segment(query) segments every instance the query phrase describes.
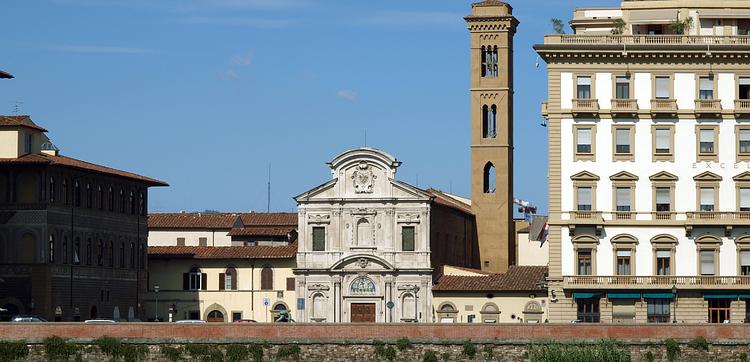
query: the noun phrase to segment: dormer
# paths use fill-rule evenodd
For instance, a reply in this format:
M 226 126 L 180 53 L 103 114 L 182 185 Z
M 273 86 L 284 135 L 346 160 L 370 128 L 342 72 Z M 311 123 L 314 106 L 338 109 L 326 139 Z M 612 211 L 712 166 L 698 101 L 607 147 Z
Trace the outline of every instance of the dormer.
M 26 115 L 20 115 L 16 116 L 0 116 L 0 158 L 18 158 L 30 154 L 38 154 L 42 152 L 42 145 L 49 143 L 49 138 L 44 134 L 47 130 L 37 125 Z

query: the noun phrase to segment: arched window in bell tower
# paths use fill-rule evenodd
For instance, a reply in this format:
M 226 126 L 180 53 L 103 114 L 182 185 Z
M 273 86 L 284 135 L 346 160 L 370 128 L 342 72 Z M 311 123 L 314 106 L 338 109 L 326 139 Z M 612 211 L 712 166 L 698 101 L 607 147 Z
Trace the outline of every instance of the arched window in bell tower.
M 496 171 L 494 166 L 490 161 L 484 166 L 483 177 L 484 193 L 495 193 L 496 187 Z
M 482 138 L 496 138 L 497 113 L 497 108 L 494 104 L 489 108 L 486 104 L 482 109 L 482 133 L 483 131 Z
M 481 75 L 483 77 L 489 77 L 493 78 L 498 77 L 498 52 L 497 46 L 481 46 L 481 62 L 482 60 Z
M 487 54 L 486 47 L 482 45 L 481 50 L 481 60 L 482 64 L 481 69 L 481 76 L 485 78 L 488 74 L 487 73 Z

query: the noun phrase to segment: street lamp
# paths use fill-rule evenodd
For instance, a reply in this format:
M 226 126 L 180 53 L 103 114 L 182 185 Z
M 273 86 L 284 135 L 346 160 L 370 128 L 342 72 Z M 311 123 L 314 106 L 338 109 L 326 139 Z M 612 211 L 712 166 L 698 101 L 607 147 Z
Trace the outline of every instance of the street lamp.
M 674 308 L 673 319 L 672 323 L 677 323 L 676 316 L 676 311 L 677 295 L 677 291 L 676 284 L 673 284 L 672 291 L 673 296 L 674 300 Z
M 158 284 L 154 286 L 154 290 L 156 298 L 155 305 L 155 321 L 158 322 L 159 322 L 158 313 L 158 300 L 159 286 Z

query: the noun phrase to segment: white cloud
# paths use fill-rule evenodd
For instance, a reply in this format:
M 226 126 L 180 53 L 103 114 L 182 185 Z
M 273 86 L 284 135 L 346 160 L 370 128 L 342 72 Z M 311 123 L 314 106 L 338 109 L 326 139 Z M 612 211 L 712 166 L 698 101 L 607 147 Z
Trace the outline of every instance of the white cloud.
M 43 48 L 53 51 L 75 53 L 90 53 L 113 54 L 157 54 L 162 52 L 157 50 L 144 48 L 115 46 L 102 46 L 80 45 L 56 45 L 52 46 L 46 46 Z
M 235 65 L 242 66 L 247 66 L 252 65 L 253 61 L 253 55 L 251 54 L 247 54 L 245 55 L 238 55 L 231 58 L 231 63 Z
M 233 69 L 229 69 L 221 75 L 221 79 L 228 81 L 232 81 L 240 79 L 239 74 L 237 74 Z
M 357 23 L 363 24 L 374 25 L 405 26 L 416 26 L 433 25 L 448 26 L 459 25 L 463 23 L 463 14 L 445 12 L 429 11 L 427 12 L 387 12 L 376 14 L 361 20 Z
M 209 25 L 234 26 L 243 27 L 247 27 L 259 29 L 278 29 L 290 27 L 294 22 L 290 20 L 280 19 L 265 19 L 255 18 L 233 17 L 187 17 L 177 19 L 176 22 L 184 24 Z
M 357 94 L 354 91 L 346 89 L 342 89 L 337 92 L 337 97 L 344 100 L 348 102 L 355 102 L 358 98 Z

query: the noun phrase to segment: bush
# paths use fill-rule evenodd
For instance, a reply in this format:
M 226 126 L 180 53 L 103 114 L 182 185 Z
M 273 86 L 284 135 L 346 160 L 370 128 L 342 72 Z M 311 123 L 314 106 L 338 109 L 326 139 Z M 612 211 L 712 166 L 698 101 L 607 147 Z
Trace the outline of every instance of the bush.
M 748 357 L 746 352 L 742 352 L 741 354 L 740 352 L 739 358 L 741 362 L 747 362 Z
M 387 346 L 384 342 L 376 339 L 373 343 L 375 347 L 375 355 L 381 359 L 385 359 L 389 361 L 394 361 L 396 354 L 396 350 L 391 346 Z
M 399 339 L 396 342 L 396 347 L 397 347 L 399 351 L 403 351 L 412 347 L 412 343 L 411 342 L 408 338 L 404 337 Z
M 384 350 L 384 354 L 383 356 L 386 360 L 391 361 L 392 361 L 395 359 L 396 355 L 396 349 L 391 346 L 387 346 Z
M 483 349 L 485 360 L 492 360 L 494 357 L 494 352 L 492 346 L 486 345 L 485 345 Z
M 96 346 L 105 354 L 113 360 L 117 360 L 121 358 L 127 362 L 134 362 L 144 358 L 148 352 L 148 348 L 144 345 L 130 344 L 124 344 L 118 339 L 106 336 L 104 336 L 94 340 L 92 344 Z
M 51 337 L 48 337 L 43 340 L 43 344 L 45 352 L 47 359 L 51 361 L 64 360 L 69 360 L 71 356 L 76 355 L 78 351 L 77 345 L 73 344 L 62 338 L 55 336 Z
M 688 342 L 688 346 L 689 346 L 694 349 L 708 351 L 709 347 L 708 341 L 704 338 L 704 337 L 700 336 L 693 339 Z
M 167 345 L 160 345 L 160 352 L 168 361 L 172 362 L 176 362 L 182 360 L 182 350 L 178 347 L 174 347 Z
M 566 343 L 545 342 L 537 344 L 530 345 L 528 351 L 528 357 L 530 361 L 535 362 L 562 361 L 592 362 L 604 361 L 609 362 L 625 362 L 630 361 L 630 357 L 626 349 L 618 342 L 611 340 L 603 340 L 593 345 L 581 345 Z
M 250 354 L 252 357 L 253 362 L 263 362 L 264 356 L 264 351 L 262 346 L 257 344 L 253 344 L 248 347 L 249 356 Z
M 654 362 L 655 358 L 652 352 L 650 351 L 648 351 L 646 355 L 646 358 L 647 362 Z
M 477 350 L 476 352 L 476 348 L 469 339 L 463 342 L 463 354 L 471 359 L 475 357 Z
M 290 358 L 296 361 L 298 361 L 300 357 L 300 347 L 295 344 L 291 344 L 282 346 L 277 350 L 276 359 L 281 360 L 286 358 Z
M 29 354 L 29 350 L 25 341 L 0 341 L 0 362 L 7 362 L 25 359 L 25 357 Z
M 244 361 L 248 360 L 248 349 L 246 346 L 238 344 L 231 344 L 226 347 L 226 362 L 237 362 Z
M 186 344 L 184 347 L 188 354 L 195 360 L 203 361 L 220 362 L 224 362 L 224 356 L 222 352 L 215 346 L 210 346 L 206 344 Z
M 437 356 L 434 351 L 430 350 L 426 350 L 423 357 L 423 362 L 438 362 L 438 360 Z
M 444 352 L 441 356 L 443 361 L 446 362 L 448 362 L 450 359 L 450 353 L 448 352 Z
M 679 343 L 673 339 L 668 339 L 664 341 L 664 343 L 666 348 L 667 360 L 670 362 L 674 362 L 679 354 L 681 353 Z

